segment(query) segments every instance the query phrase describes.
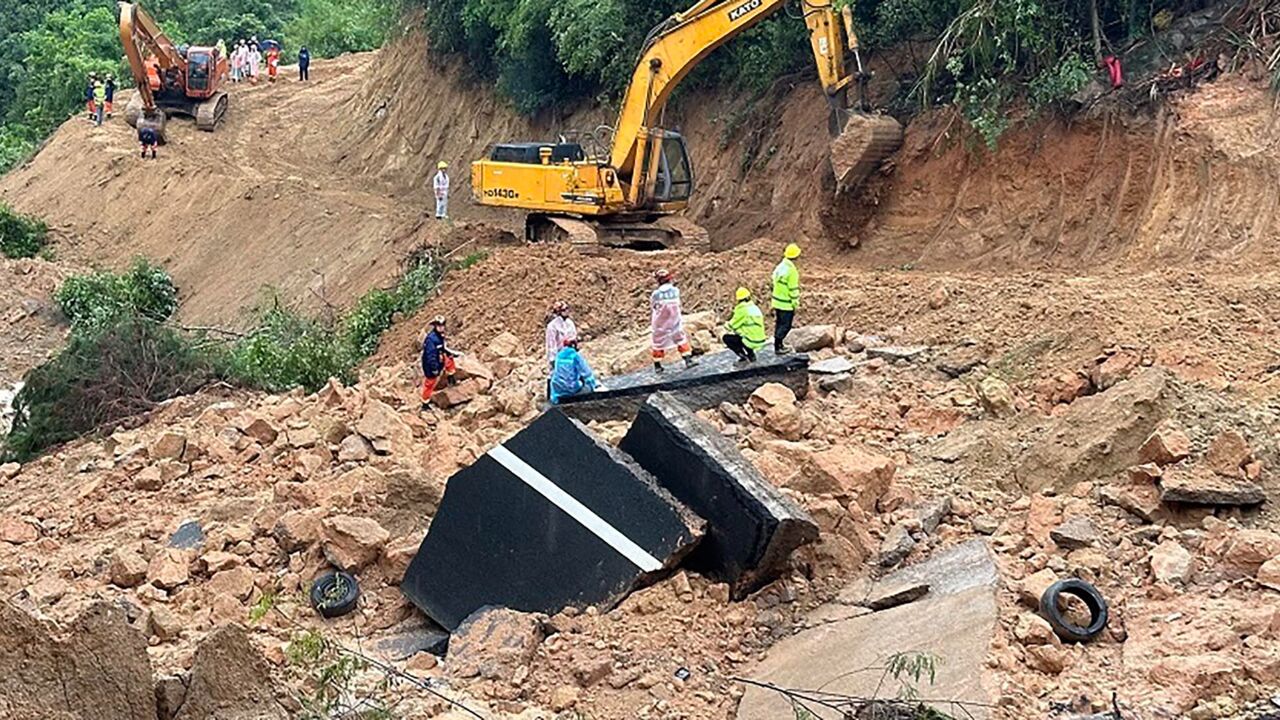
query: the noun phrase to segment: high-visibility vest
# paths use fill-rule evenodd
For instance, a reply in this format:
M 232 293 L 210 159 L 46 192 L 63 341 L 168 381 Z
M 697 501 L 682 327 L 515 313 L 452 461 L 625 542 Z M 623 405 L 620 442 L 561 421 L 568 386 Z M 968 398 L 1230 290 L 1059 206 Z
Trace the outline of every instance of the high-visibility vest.
M 729 329 L 741 337 L 745 346 L 753 350 L 759 349 L 765 345 L 766 337 L 764 318 L 762 312 L 754 302 L 747 300 L 738 303 L 728 324 Z
M 793 311 L 797 308 L 800 294 L 798 270 L 791 259 L 783 259 L 776 267 L 772 275 L 773 285 L 771 305 L 775 310 Z

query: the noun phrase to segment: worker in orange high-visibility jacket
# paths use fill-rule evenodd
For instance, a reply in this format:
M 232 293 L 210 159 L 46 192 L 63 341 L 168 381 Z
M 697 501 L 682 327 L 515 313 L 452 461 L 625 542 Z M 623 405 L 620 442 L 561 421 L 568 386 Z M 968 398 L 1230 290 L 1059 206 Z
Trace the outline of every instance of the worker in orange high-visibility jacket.
M 694 365 L 691 345 L 683 326 L 680 292 L 675 285 L 672 273 L 666 269 L 661 269 L 655 272 L 655 279 L 659 286 L 651 294 L 651 326 L 653 363 L 655 372 L 663 372 L 662 361 L 668 350 L 675 349 L 679 355 L 683 357 L 686 367 Z
M 162 87 L 159 61 L 153 56 L 149 56 L 144 62 L 144 67 L 147 78 L 149 88 L 154 92 L 159 91 Z

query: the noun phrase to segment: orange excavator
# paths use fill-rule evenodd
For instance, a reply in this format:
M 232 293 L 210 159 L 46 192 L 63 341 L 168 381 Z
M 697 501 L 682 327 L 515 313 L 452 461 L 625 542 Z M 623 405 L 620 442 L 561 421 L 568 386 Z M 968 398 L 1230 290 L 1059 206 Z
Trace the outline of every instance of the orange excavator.
M 212 132 L 227 113 L 228 95 L 221 88 L 228 69 L 228 61 L 216 48 L 198 46 L 179 48 L 164 34 L 157 23 L 137 3 L 119 2 L 119 31 L 124 51 L 132 72 L 137 90 L 125 110 L 126 121 L 134 127 L 151 126 L 163 142 L 165 124 L 169 115 L 182 115 L 194 118 L 198 129 Z

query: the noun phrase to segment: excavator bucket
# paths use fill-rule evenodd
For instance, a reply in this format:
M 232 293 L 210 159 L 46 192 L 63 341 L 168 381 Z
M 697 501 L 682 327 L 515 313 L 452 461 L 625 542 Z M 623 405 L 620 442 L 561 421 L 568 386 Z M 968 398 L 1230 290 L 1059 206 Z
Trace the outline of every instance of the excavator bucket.
M 900 147 L 903 139 L 903 129 L 896 120 L 889 116 L 856 112 L 847 114 L 842 131 L 833 138 L 830 147 L 830 156 L 837 183 L 837 192 L 846 192 L 856 188 L 879 167 L 880 163 Z

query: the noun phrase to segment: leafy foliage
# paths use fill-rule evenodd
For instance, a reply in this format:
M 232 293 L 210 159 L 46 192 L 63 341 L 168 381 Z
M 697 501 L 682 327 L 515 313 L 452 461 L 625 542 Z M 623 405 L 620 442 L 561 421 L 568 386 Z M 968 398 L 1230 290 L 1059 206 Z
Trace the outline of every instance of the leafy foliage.
M 11 258 L 28 258 L 36 256 L 47 244 L 48 228 L 42 221 L 19 214 L 6 204 L 0 201 L 0 253 Z
M 56 358 L 30 371 L 14 402 L 15 417 L 12 428 L 3 445 L 4 457 L 25 461 L 47 448 L 153 408 L 158 403 L 175 396 L 192 392 L 210 378 L 209 366 L 194 345 L 179 332 L 139 315 L 128 315 L 107 326 L 73 334 L 69 344 Z
M 83 104 L 84 85 L 89 72 L 113 73 L 122 87 L 133 83 L 128 66 L 122 59 L 115 1 L 110 0 L 23 0 L 0 3 L 0 172 L 24 160 L 47 134 Z M 308 46 L 314 58 L 378 47 L 400 9 L 399 0 L 144 0 L 144 5 L 176 43 L 213 45 L 219 38 L 229 43 L 254 36 L 282 41 L 287 58 L 292 59 L 300 46 Z
M 76 331 L 92 331 L 111 324 L 126 316 L 136 316 L 155 322 L 162 322 L 171 317 L 177 307 L 177 289 L 167 272 L 139 257 L 123 274 L 103 271 L 69 277 L 56 292 L 55 300 Z

